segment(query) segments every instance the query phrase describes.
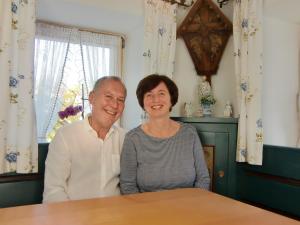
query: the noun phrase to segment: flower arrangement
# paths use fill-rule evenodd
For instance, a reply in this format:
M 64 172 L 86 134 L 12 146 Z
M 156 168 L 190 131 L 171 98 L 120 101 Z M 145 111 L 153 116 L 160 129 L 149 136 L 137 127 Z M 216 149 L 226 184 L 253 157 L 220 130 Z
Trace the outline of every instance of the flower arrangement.
M 216 101 L 214 97 L 210 94 L 209 95 L 205 95 L 200 98 L 200 103 L 203 105 L 212 105 L 216 103 Z
M 64 119 L 69 117 L 70 116 L 75 116 L 77 113 L 82 112 L 83 109 L 81 105 L 73 107 L 75 106 L 72 105 L 70 106 L 69 106 L 63 110 L 58 112 L 58 115 L 60 119 L 64 120 Z

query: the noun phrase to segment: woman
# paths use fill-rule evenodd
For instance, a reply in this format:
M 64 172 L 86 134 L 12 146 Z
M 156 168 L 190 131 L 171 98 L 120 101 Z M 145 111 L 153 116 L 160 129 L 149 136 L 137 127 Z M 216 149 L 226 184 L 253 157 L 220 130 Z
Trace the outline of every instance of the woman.
M 129 194 L 141 192 L 148 192 L 180 188 L 196 187 L 208 189 L 210 181 L 205 161 L 201 144 L 196 130 L 190 125 L 171 120 L 169 114 L 173 106 L 177 103 L 178 97 L 178 89 L 175 83 L 167 77 L 153 74 L 146 77 L 139 82 L 136 92 L 139 104 L 147 113 L 149 117 L 148 121 L 127 133 L 124 142 L 121 157 L 121 167 L 120 184 L 122 194 Z

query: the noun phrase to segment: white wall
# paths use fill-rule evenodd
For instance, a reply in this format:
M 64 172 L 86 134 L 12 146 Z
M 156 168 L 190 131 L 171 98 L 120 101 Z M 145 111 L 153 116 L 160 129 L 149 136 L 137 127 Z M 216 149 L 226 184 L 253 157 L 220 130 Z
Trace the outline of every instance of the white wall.
M 264 132 L 265 138 L 264 143 L 267 144 L 295 147 L 298 133 L 298 128 L 296 102 L 296 96 L 298 89 L 300 69 L 299 64 L 300 60 L 299 59 L 300 25 L 295 24 L 290 22 L 286 22 L 275 18 L 270 18 L 266 17 L 264 23 L 264 65 L 263 104 L 263 114 Z
M 138 25 L 143 17 L 142 4 L 141 0 L 65 0 L 37 0 L 37 18 L 39 19 L 57 23 L 95 29 L 119 33 L 127 35 L 126 34 Z
M 123 118 L 122 123 L 125 128 L 130 129 L 135 127 L 142 122 L 141 121 L 142 110 L 138 104 L 137 98 L 135 93 L 138 82 L 143 78 L 143 44 L 143 20 L 140 20 L 140 23 L 129 32 L 126 39 L 125 55 L 124 60 L 124 72 L 125 82 L 127 89 L 127 93 L 126 106 L 123 114 Z

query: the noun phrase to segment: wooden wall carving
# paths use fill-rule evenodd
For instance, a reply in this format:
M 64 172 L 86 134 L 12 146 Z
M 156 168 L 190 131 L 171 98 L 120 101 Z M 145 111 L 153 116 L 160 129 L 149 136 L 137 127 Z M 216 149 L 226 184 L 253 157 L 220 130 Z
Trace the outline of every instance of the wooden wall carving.
M 203 75 L 207 76 L 210 82 L 210 76 L 217 73 L 218 68 L 222 55 L 232 31 L 232 24 L 221 11 L 216 4 L 211 1 L 213 0 L 198 0 L 193 6 L 188 14 L 180 26 L 177 31 L 177 36 L 183 38 L 194 63 L 198 75 Z

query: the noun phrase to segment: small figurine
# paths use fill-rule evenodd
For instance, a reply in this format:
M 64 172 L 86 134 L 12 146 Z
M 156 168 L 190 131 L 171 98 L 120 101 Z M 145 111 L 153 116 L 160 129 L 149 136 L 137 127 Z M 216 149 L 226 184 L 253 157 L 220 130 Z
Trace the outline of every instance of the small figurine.
M 224 112 L 224 117 L 232 117 L 233 116 L 233 112 L 231 103 L 228 101 L 227 101 L 225 105 Z
M 191 117 L 192 115 L 192 103 L 190 102 L 185 102 L 184 105 L 184 116 L 187 117 Z

